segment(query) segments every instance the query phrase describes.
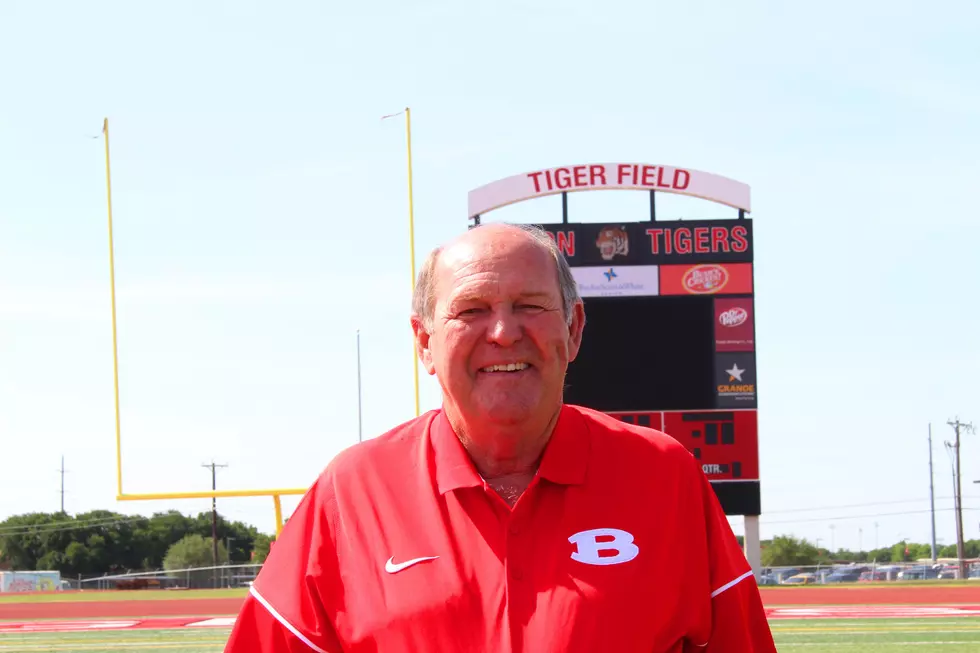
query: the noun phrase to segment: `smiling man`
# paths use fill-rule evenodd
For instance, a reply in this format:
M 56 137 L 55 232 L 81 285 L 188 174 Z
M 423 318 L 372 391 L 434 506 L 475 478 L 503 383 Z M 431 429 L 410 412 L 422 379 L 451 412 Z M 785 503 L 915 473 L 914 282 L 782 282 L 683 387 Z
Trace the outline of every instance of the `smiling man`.
M 421 361 L 443 389 L 443 406 L 346 451 L 334 459 L 298 505 L 250 591 L 225 650 L 235 652 L 493 652 L 742 653 L 775 651 L 754 577 L 697 462 L 678 442 L 660 432 L 625 424 L 598 412 L 562 403 L 565 371 L 580 349 L 586 318 L 570 268 L 544 231 L 509 225 L 485 225 L 471 230 L 429 256 L 420 271 L 413 300 L 412 324 Z

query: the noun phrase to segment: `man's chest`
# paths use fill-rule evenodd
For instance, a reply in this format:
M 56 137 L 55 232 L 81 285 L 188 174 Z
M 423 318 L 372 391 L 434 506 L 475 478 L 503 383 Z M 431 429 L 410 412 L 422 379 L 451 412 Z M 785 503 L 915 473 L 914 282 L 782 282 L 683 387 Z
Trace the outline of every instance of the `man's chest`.
M 359 520 L 356 540 L 346 542 L 339 559 L 346 586 L 342 614 L 338 615 L 339 632 L 355 652 L 359 641 L 369 650 L 538 651 L 669 651 L 671 647 L 656 648 L 656 642 L 675 642 L 683 635 L 679 608 L 683 582 L 676 565 L 677 541 L 668 528 L 672 515 L 651 505 L 634 511 L 598 505 L 566 488 L 534 487 L 511 510 L 498 498 L 480 488 L 467 488 L 430 501 L 411 501 L 415 509 L 401 511 L 394 519 L 378 514 Z

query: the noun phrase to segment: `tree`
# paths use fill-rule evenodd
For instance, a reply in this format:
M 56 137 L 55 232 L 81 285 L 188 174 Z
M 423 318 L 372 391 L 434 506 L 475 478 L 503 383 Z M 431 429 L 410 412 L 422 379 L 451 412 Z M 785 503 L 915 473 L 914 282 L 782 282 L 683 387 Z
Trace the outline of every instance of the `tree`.
M 223 543 L 219 541 L 218 546 L 218 563 L 214 561 L 212 538 L 205 538 L 193 532 L 172 545 L 169 549 L 164 559 L 164 569 L 171 572 L 178 570 L 203 567 L 209 567 L 228 562 L 227 551 Z M 189 586 L 216 585 L 214 580 L 218 574 L 213 569 L 179 573 L 172 573 L 171 577 L 185 578 Z
M 763 547 L 761 558 L 763 565 L 767 567 L 776 566 L 805 566 L 817 564 L 819 556 L 817 548 L 806 540 L 787 536 L 776 536 Z
M 169 548 L 163 562 L 164 569 L 168 571 L 182 569 L 211 566 L 228 562 L 227 550 L 222 542 L 218 541 L 218 562 L 214 561 L 212 538 L 205 538 L 196 533 L 187 535 Z
M 270 552 L 272 544 L 275 540 L 275 536 L 271 536 L 261 533 L 256 536 L 253 551 L 252 562 L 256 564 L 260 564 L 264 563 Z

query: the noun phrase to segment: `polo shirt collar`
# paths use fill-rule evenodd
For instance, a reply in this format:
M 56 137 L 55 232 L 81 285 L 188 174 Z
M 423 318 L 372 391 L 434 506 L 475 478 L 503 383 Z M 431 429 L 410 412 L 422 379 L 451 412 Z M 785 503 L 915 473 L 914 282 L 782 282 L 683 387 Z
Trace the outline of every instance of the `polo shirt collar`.
M 539 476 L 555 484 L 576 485 L 585 481 L 590 455 L 590 441 L 588 427 L 583 417 L 572 407 L 563 405 L 553 433 L 544 453 L 538 472 Z M 457 489 L 471 487 L 482 487 L 484 482 L 448 420 L 443 409 L 435 415 L 430 427 L 430 437 L 434 452 L 435 474 L 440 495 Z

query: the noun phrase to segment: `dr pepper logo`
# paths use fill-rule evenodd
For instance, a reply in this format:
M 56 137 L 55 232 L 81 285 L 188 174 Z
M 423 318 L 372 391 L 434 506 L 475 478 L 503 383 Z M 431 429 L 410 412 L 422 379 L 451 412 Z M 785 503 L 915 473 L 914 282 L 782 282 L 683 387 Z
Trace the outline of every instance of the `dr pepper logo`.
M 729 276 L 727 271 L 723 266 L 712 264 L 705 264 L 690 268 L 683 276 L 682 283 L 684 289 L 691 293 L 698 294 L 707 294 L 716 293 L 723 289 L 728 282 Z
M 737 327 L 745 323 L 748 318 L 748 311 L 740 306 L 736 306 L 720 313 L 718 320 L 720 326 L 731 328 Z

